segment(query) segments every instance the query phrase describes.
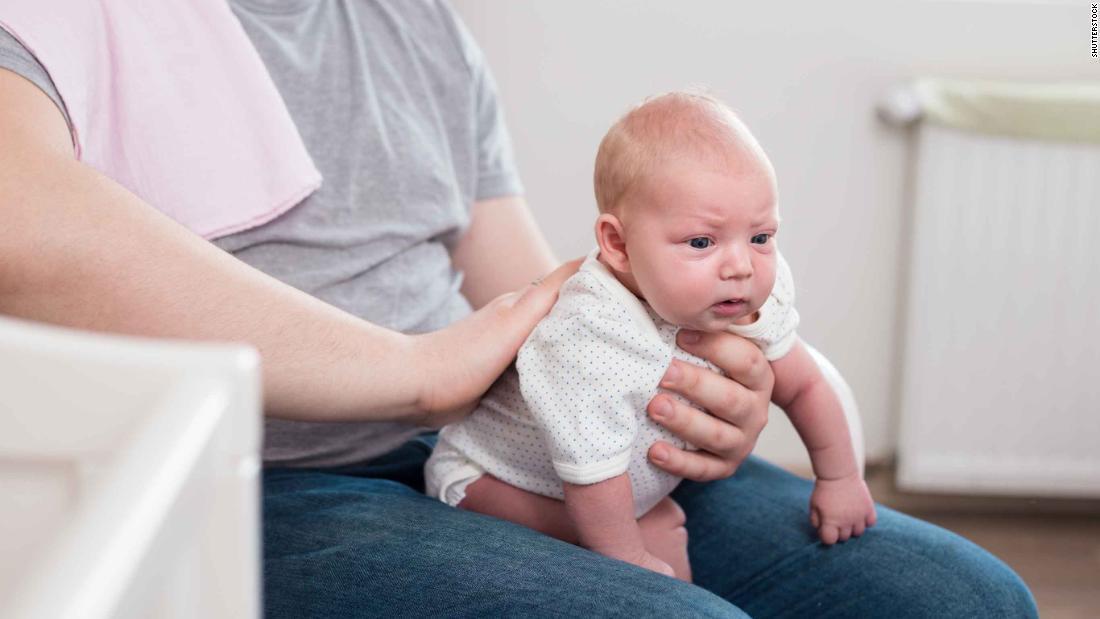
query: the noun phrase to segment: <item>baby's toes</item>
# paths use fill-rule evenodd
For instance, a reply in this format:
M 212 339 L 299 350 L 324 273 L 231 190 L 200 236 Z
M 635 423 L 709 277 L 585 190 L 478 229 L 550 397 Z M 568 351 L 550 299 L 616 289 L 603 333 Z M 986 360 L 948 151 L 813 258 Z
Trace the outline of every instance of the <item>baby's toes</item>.
M 647 553 L 640 566 L 653 571 L 670 577 L 675 577 L 675 573 L 672 567 L 666 562 L 654 556 Z

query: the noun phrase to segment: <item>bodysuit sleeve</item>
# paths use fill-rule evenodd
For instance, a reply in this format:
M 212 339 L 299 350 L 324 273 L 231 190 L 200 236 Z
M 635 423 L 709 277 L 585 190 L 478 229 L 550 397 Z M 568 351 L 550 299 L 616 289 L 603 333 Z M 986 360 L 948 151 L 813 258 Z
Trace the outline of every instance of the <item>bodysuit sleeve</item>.
M 671 352 L 657 340 L 645 337 L 628 318 L 588 309 L 561 316 L 549 315 L 535 330 L 519 352 L 517 367 L 522 394 L 531 413 L 542 430 L 557 473 L 562 480 L 576 484 L 592 484 L 617 476 L 628 469 L 638 429 L 639 417 L 652 397 L 671 359 Z
M 794 306 L 795 294 L 793 279 L 790 269 L 782 255 L 777 253 L 775 283 L 769 297 L 759 311 L 759 317 L 754 323 L 747 325 L 731 325 L 729 331 L 750 339 L 760 347 L 768 361 L 778 360 L 789 352 L 797 340 L 796 330 L 799 323 L 799 316 Z

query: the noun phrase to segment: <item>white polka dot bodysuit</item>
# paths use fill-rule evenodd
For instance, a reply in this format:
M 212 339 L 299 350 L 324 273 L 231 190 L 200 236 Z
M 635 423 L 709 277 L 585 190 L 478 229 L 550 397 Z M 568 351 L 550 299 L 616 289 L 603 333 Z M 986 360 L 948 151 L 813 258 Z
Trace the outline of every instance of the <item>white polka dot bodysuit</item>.
M 691 447 L 649 419 L 645 410 L 672 358 L 717 370 L 712 364 L 677 347 L 674 339 L 679 328 L 663 320 L 647 305 L 632 294 L 597 260 L 598 250 L 593 250 L 575 275 L 562 285 L 557 303 L 521 347 L 515 364 L 507 370 L 482 399 L 477 410 L 462 421 L 445 427 L 425 470 L 427 493 L 455 506 L 463 500 L 466 487 L 486 472 L 516 487 L 555 499 L 563 499 L 562 481 L 588 485 L 628 472 L 635 501 L 635 516 L 639 518 L 676 487 L 680 480 L 650 464 L 646 451 L 658 439 L 682 448 Z M 770 361 L 784 356 L 796 340 L 797 313 L 793 306 L 794 292 L 791 274 L 782 256 L 777 256 L 776 282 L 755 323 L 730 329 L 755 341 Z

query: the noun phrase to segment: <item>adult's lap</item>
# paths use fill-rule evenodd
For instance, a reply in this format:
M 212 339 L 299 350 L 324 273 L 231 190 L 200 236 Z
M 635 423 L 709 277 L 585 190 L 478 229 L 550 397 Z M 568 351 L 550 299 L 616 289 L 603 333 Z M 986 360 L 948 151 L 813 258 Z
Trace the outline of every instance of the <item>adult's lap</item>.
M 316 472 L 273 471 L 265 475 L 264 518 L 264 564 L 265 610 L 270 617 L 417 616 L 475 617 L 494 616 L 555 617 L 562 616 L 664 616 L 744 617 L 735 607 L 703 589 L 618 562 L 506 522 L 449 507 L 395 481 Z
M 333 471 L 268 470 L 264 479 L 264 566 L 265 606 L 269 616 L 315 617 L 360 615 L 505 616 L 744 616 L 739 608 L 754 617 L 839 616 L 1035 617 L 1034 602 L 1018 577 L 998 560 L 962 538 L 880 506 L 878 524 L 858 539 L 827 548 L 819 544 L 808 520 L 809 483 L 753 457 L 732 478 L 705 484 L 684 481 L 673 496 L 685 510 L 695 585 L 688 585 L 595 554 L 513 524 L 449 507 L 423 495 L 422 467 L 434 441 L 432 436 L 423 436 L 366 465 Z
M 808 502 L 813 485 L 757 458 L 749 458 L 733 478 L 705 484 L 684 482 L 673 495 L 686 512 L 690 555 L 695 583 L 734 603 L 753 617 L 968 617 L 1035 617 L 1033 598 L 1016 574 L 999 560 L 967 540 L 935 526 L 878 505 L 878 523 L 860 537 L 830 547 L 822 546 L 809 522 Z

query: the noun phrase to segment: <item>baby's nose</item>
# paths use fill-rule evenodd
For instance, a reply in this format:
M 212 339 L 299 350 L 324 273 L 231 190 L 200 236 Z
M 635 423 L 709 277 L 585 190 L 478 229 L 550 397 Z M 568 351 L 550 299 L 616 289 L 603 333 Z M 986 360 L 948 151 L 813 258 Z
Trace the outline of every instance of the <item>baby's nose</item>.
M 744 251 L 731 251 L 725 258 L 720 267 L 720 275 L 723 280 L 734 279 L 741 279 L 749 277 L 753 274 L 752 262 L 750 256 Z

